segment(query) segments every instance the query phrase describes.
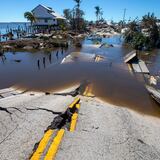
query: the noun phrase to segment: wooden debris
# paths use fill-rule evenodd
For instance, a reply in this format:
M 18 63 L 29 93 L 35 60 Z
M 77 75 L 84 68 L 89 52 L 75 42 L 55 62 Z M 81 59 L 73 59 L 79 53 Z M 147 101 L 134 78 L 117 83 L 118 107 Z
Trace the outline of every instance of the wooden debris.
M 144 61 L 139 59 L 138 59 L 136 51 L 133 51 L 131 52 L 124 57 L 124 62 L 130 64 L 134 71 L 134 72 L 138 73 L 149 74 L 150 73 Z
M 124 61 L 125 63 L 129 63 L 133 58 L 137 57 L 137 54 L 135 50 L 131 52 L 124 57 Z
M 149 93 L 153 99 L 157 101 L 159 104 L 160 102 L 160 90 L 157 89 L 151 86 L 147 85 L 146 84 L 146 88 Z

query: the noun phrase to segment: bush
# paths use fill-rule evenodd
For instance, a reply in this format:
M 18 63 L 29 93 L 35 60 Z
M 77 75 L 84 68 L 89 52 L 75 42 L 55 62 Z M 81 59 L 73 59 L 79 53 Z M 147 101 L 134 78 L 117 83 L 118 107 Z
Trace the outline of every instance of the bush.
M 153 15 L 155 14 L 149 14 L 144 16 L 141 22 L 140 23 L 137 21 L 133 21 L 128 24 L 128 28 L 129 28 L 124 35 L 124 43 L 127 43 L 135 49 L 138 50 L 150 50 L 156 48 L 160 48 L 160 36 L 159 29 L 157 25 L 157 18 Z M 144 33 L 142 33 L 142 29 L 144 29 L 146 30 L 146 34 Z

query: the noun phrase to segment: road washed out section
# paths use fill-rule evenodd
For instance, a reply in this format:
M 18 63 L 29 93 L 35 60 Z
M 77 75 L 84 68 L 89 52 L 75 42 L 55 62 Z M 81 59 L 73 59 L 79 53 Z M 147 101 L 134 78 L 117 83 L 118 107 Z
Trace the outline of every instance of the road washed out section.
M 84 47 L 80 50 L 83 54 L 75 52 L 69 56 L 69 59 L 66 57 L 68 54 L 63 55 L 68 61 L 62 64 L 56 62 L 56 52 L 52 54 L 52 62 L 55 62 L 50 64 L 48 54 L 46 54 L 46 69 L 42 65 L 40 69 L 37 68 L 37 58 L 41 59 L 41 62 L 44 57 L 40 53 L 36 53 L 35 58 L 32 53 L 18 53 L 14 56 L 17 56 L 24 61 L 17 63 L 13 62 L 10 58 L 14 59 L 15 57 L 9 53 L 6 56 L 8 59 L 5 64 L 1 64 L 1 68 L 0 72 L 2 76 L 0 80 L 0 84 L 4 84 L 8 86 L 14 85 L 15 88 L 20 88 L 23 90 L 28 90 L 41 92 L 54 93 L 77 84 L 80 84 L 84 81 L 89 81 L 93 85 L 92 90 L 92 94 L 87 96 L 94 96 L 98 97 L 103 100 L 112 104 L 129 108 L 143 114 L 160 117 L 160 112 L 159 107 L 149 96 L 147 91 L 144 86 L 144 83 L 138 82 L 138 80 L 130 74 L 128 70 L 127 65 L 123 63 L 123 55 L 126 52 L 130 52 L 126 48 L 120 47 L 114 47 L 106 49 L 94 47 Z M 102 62 L 100 59 L 105 57 Z M 59 56 L 58 60 L 62 61 Z
M 126 108 L 113 105 L 103 102 L 95 98 L 80 96 L 81 102 L 79 107 L 79 99 L 76 99 L 71 96 L 51 95 L 22 95 L 19 95 L 5 99 L 0 100 L 0 105 L 7 109 L 10 113 L 3 111 L 0 112 L 0 118 L 2 118 L 0 122 L 1 128 L 1 136 L 0 151 L 0 159 L 4 160 L 17 159 L 39 158 L 40 159 L 48 158 L 49 160 L 53 159 L 60 160 L 66 159 L 67 160 L 79 160 L 83 159 L 87 160 L 94 159 L 129 160 L 141 159 L 152 160 L 160 159 L 160 148 L 159 144 L 160 138 L 160 122 L 159 118 L 150 117 L 145 115 L 141 115 Z M 77 122 L 77 118 L 76 113 L 78 113 L 78 124 Z M 33 156 L 38 154 L 38 158 Z M 69 105 L 72 101 L 74 102 L 70 105 Z
M 54 118 L 53 122 L 51 124 L 48 128 L 40 142 L 38 144 L 38 148 L 36 144 L 36 148 L 33 154 L 30 159 L 33 160 L 42 160 L 40 159 L 48 160 L 55 159 L 56 155 L 57 152 L 60 145 L 66 129 L 67 129 L 72 132 L 75 130 L 78 114 L 78 113 L 80 106 L 79 101 L 80 103 L 80 98 L 76 98 L 69 106 L 65 112 L 58 116 Z M 76 114 L 76 118 L 75 116 Z

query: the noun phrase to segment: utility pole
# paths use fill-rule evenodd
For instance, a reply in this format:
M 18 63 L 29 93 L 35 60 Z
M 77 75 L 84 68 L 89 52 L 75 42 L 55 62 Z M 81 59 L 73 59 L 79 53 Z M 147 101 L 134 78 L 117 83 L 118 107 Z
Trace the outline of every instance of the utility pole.
M 127 9 L 125 7 L 123 15 L 123 23 L 122 27 L 124 27 L 126 14 Z

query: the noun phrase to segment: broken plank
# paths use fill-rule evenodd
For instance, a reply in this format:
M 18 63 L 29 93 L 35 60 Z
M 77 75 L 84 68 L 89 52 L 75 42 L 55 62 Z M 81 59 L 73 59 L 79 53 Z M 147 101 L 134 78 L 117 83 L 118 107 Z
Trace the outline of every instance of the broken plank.
M 136 51 L 133 51 L 131 52 L 124 57 L 124 62 L 127 63 L 135 57 L 137 56 L 137 55 Z
M 134 72 L 141 73 L 142 72 L 140 67 L 139 64 L 135 63 L 132 63 L 132 65 Z
M 140 66 L 142 72 L 145 73 L 149 74 L 150 73 L 144 61 L 140 60 L 139 62 L 139 66 Z

